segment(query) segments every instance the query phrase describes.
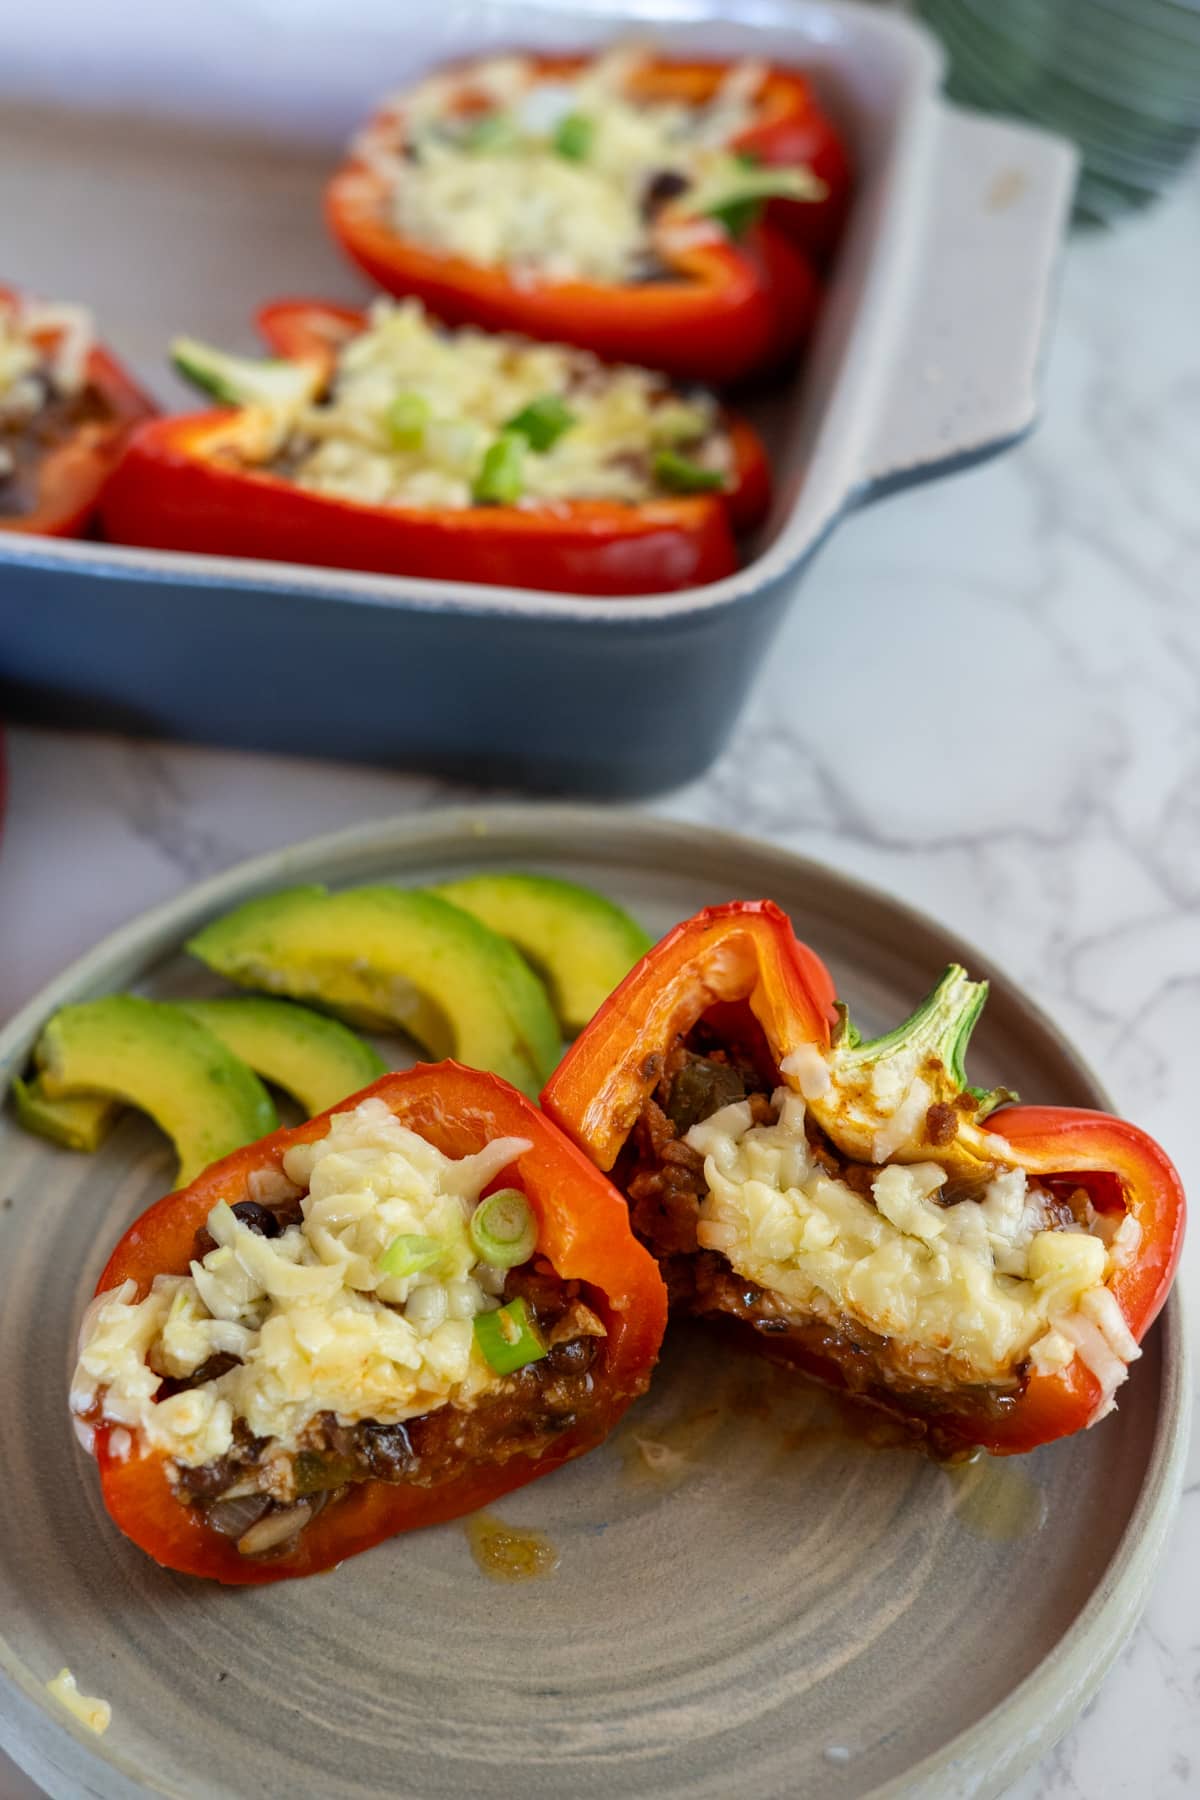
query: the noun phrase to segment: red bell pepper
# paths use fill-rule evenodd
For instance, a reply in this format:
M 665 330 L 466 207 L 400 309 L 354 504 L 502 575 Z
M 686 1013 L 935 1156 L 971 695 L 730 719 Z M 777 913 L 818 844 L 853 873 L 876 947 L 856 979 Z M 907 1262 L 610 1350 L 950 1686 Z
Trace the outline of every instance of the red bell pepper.
M 852 186 L 851 162 L 843 139 L 817 104 L 808 80 L 797 71 L 772 70 L 762 92 L 762 117 L 736 140 L 735 148 L 757 156 L 766 166 L 806 166 L 826 187 L 823 199 L 803 202 L 776 197 L 768 203 L 767 216 L 771 224 L 779 226 L 819 263 L 826 263 L 835 251 L 849 210 Z
M 1161 1148 L 1134 1125 L 1094 1110 L 1010 1104 L 1003 1090 L 986 1096 L 966 1086 L 961 1057 L 987 991 L 954 969 L 912 1020 L 873 1044 L 861 1044 L 836 1003 L 832 979 L 818 956 L 797 940 L 785 915 L 770 902 L 738 902 L 708 909 L 675 929 L 634 968 L 569 1051 L 542 1095 L 543 1109 L 605 1170 L 612 1169 L 663 1073 L 664 1059 L 700 1021 L 767 1063 L 766 1085 L 803 1078 L 779 1075 L 780 1066 L 802 1045 L 813 1045 L 836 1071 L 841 1052 L 847 1071 L 824 1098 L 809 1098 L 808 1107 L 838 1153 L 851 1162 L 872 1163 L 871 1089 L 864 1077 L 891 1052 L 918 1044 L 933 1104 L 915 1138 L 883 1160 L 938 1162 L 968 1189 L 1004 1168 L 1018 1168 L 1055 1194 L 1083 1188 L 1097 1213 L 1131 1216 L 1141 1230 L 1137 1247 L 1106 1283 L 1134 1339 L 1140 1341 L 1164 1303 L 1180 1253 L 1186 1205 L 1179 1177 Z M 993 1403 L 968 1387 L 944 1399 L 935 1417 L 922 1413 L 941 1448 L 979 1446 L 998 1454 L 1026 1451 L 1092 1423 L 1105 1399 L 1098 1380 L 1079 1356 L 1055 1374 L 1022 1368 L 1018 1391 Z M 766 1333 L 743 1319 L 733 1328 L 774 1359 L 792 1363 L 829 1386 L 849 1385 L 839 1359 L 822 1352 L 818 1334 Z M 904 1416 L 917 1410 L 879 1381 L 855 1386 L 866 1398 Z
M 104 496 L 103 521 L 107 537 L 126 544 L 404 575 L 603 595 L 661 592 L 714 582 L 737 567 L 734 533 L 760 521 L 770 500 L 770 473 L 763 445 L 747 423 L 727 418 L 736 463 L 729 491 L 655 499 L 639 504 L 587 499 L 543 508 L 500 505 L 456 508 L 369 505 L 318 493 L 241 458 L 245 414 L 224 410 L 157 421 L 138 431 Z M 261 332 L 278 355 L 331 372 L 338 346 L 364 327 L 364 316 L 353 309 L 291 299 L 267 305 L 258 315 Z
M 582 345 L 607 360 L 635 362 L 715 385 L 725 385 L 780 362 L 798 348 L 812 329 L 821 289 L 808 252 L 825 258 L 835 243 L 849 201 L 850 169 L 844 148 L 802 74 L 771 68 L 756 97 L 757 118 L 728 146 L 771 165 L 806 164 L 826 184 L 825 196 L 811 202 L 771 202 L 765 219 L 737 240 L 719 231 L 689 242 L 687 198 L 662 210 L 653 223 L 653 247 L 670 278 L 641 283 L 606 284 L 578 279 L 546 280 L 440 253 L 401 236 L 387 219 L 388 180 L 376 165 L 353 153 L 326 190 L 326 215 L 330 230 L 350 257 L 389 293 L 418 295 L 442 318 Z M 629 91 L 634 98 L 703 104 L 714 95 L 731 64 L 653 59 L 633 69 Z M 393 103 L 369 122 L 366 137 L 397 147 L 403 142 L 403 120 Z M 535 57 L 537 77 L 555 79 L 579 70 L 586 58 Z M 469 65 L 463 66 L 464 110 L 470 109 Z
M 87 385 L 95 401 L 81 421 L 66 427 L 63 434 L 49 434 L 40 448 L 36 503 L 30 510 L 15 514 L 5 513 L 3 493 L 0 489 L 0 529 L 21 533 L 66 537 L 82 536 L 94 518 L 100 494 L 133 426 L 153 415 L 155 408 L 112 355 L 100 345 L 92 347 L 86 362 Z M 21 302 L 15 291 L 0 285 L 0 313 L 15 310 Z M 41 349 L 51 352 L 62 333 L 55 328 L 34 333 Z
M 596 1374 L 596 1408 L 537 1458 L 521 1455 L 422 1487 L 371 1480 L 353 1483 L 343 1498 L 331 1500 L 288 1550 L 268 1561 L 250 1561 L 173 1494 L 163 1454 L 137 1445 L 124 1460 L 113 1451 L 114 1427 L 97 1424 L 94 1443 L 105 1505 L 120 1530 L 165 1567 L 231 1584 L 256 1584 L 316 1573 L 403 1531 L 450 1520 L 487 1504 L 596 1446 L 648 1383 L 665 1325 L 665 1293 L 654 1262 L 630 1234 L 625 1207 L 612 1186 L 529 1102 L 500 1078 L 448 1062 L 386 1075 L 370 1087 L 293 1130 L 282 1130 L 219 1161 L 186 1189 L 159 1200 L 125 1233 L 98 1280 L 98 1295 L 132 1278 L 142 1299 L 157 1274 L 187 1274 L 197 1232 L 219 1200 L 233 1205 L 249 1197 L 250 1178 L 261 1171 L 279 1171 L 288 1148 L 324 1136 L 331 1116 L 373 1096 L 383 1099 L 399 1121 L 456 1160 L 503 1136 L 523 1136 L 533 1143 L 507 1177 L 518 1182 L 539 1221 L 538 1253 L 562 1280 L 579 1280 L 607 1331 L 603 1363 Z

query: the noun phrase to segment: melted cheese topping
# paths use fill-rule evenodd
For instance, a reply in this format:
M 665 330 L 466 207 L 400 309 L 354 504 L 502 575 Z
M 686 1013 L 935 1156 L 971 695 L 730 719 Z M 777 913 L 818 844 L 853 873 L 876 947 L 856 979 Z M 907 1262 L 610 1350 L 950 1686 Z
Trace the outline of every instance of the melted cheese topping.
M 754 120 L 754 103 L 766 71 L 750 60 L 733 66 L 710 101 L 699 107 L 676 101 L 640 101 L 628 95 L 629 79 L 641 58 L 637 51 L 622 49 L 588 62 L 575 74 L 548 76 L 522 57 L 498 57 L 430 79 L 394 98 L 354 146 L 361 161 L 386 180 L 390 221 L 403 236 L 432 249 L 486 266 L 504 266 L 531 279 L 625 282 L 648 273 L 654 237 L 643 201 L 654 179 L 668 173 L 690 188 L 738 166 L 727 148 Z M 585 136 L 581 154 L 566 154 L 560 146 L 564 121 L 581 121 Z M 474 110 L 462 111 L 468 95 Z
M 373 1099 L 333 1118 L 327 1137 L 290 1150 L 283 1161 L 288 1179 L 306 1190 L 303 1222 L 271 1240 L 251 1230 L 222 1202 L 209 1214 L 208 1229 L 218 1244 L 184 1276 L 160 1276 L 140 1302 L 133 1282 L 96 1298 L 85 1317 L 71 1396 L 72 1411 L 122 1427 L 183 1465 L 199 1465 L 228 1452 L 238 1418 L 286 1451 L 317 1412 L 332 1411 L 342 1423 L 403 1421 L 451 1402 L 469 1404 L 497 1380 L 474 1344 L 473 1319 L 497 1306 L 504 1275 L 477 1264 L 466 1226 L 481 1191 L 530 1147 L 526 1139 L 499 1139 L 462 1161 L 448 1158 L 398 1122 L 381 1100 Z M 437 1239 L 441 1253 L 434 1267 L 404 1277 L 380 1273 L 379 1260 L 398 1235 Z M 221 1351 L 241 1357 L 240 1367 L 156 1403 L 154 1397 L 161 1376 L 186 1377 Z
M 696 463 L 726 474 L 732 466 L 732 452 L 711 395 L 695 394 L 685 400 L 656 373 L 630 366 L 606 367 L 587 352 L 469 329 L 447 332 L 433 323 L 415 299 L 397 305 L 381 300 L 371 309 L 369 326 L 342 350 L 329 399 L 281 417 L 275 448 L 282 438 L 292 480 L 312 490 L 372 504 L 467 508 L 486 455 L 506 425 L 532 403 L 556 395 L 572 415 L 568 428 L 543 452 L 527 447 L 522 460 L 522 506 L 590 499 L 640 503 L 663 493 L 653 473 L 654 454 L 678 446 Z M 399 441 L 392 420 L 400 398 L 417 409 L 423 421 Z
M 847 1317 L 890 1341 L 907 1375 L 927 1381 L 1010 1383 L 1028 1358 L 1040 1369 L 1062 1368 L 1078 1352 L 1101 1381 L 1106 1400 L 1138 1351 L 1106 1283 L 1120 1262 L 1101 1237 L 1083 1229 L 1047 1229 L 1046 1195 L 1028 1186 L 1022 1170 L 1003 1170 L 989 1183 L 981 1200 L 939 1207 L 936 1197 L 946 1175 L 934 1162 L 889 1165 L 877 1172 L 869 1199 L 822 1169 L 805 1134 L 805 1101 L 787 1088 L 773 1096 L 780 1115 L 775 1125 L 754 1126 L 747 1101 L 726 1107 L 687 1133 L 687 1142 L 705 1157 L 706 1195 L 697 1234 L 701 1247 L 723 1253 L 737 1273 L 777 1296 L 783 1311 L 835 1323 Z
M 14 303 L 0 303 L 0 416 L 23 418 L 35 415 L 45 403 L 45 381 L 60 395 L 77 393 L 86 382 L 88 358 L 95 344 L 90 315 L 82 308 L 21 298 Z

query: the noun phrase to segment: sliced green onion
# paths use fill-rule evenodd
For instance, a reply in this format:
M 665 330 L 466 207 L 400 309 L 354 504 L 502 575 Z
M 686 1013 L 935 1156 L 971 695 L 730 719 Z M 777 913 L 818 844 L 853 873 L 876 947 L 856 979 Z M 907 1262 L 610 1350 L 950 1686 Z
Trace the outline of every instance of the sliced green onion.
M 522 434 L 505 430 L 488 448 L 473 487 L 474 500 L 486 504 L 511 505 L 519 499 L 524 489 L 524 459 L 528 442 Z
M 660 485 L 674 493 L 686 494 L 716 491 L 725 487 L 726 481 L 723 473 L 700 464 L 673 450 L 665 449 L 658 452 L 653 459 L 653 473 Z
M 714 203 L 705 209 L 708 216 L 720 224 L 730 238 L 736 241 L 745 238 L 761 216 L 763 208 L 763 200 L 755 198 L 740 198 Z
M 575 416 L 557 394 L 551 393 L 537 397 L 506 422 L 505 430 L 518 433 L 526 439 L 533 450 L 542 452 L 550 448 L 557 439 L 575 423 Z
M 509 148 L 516 143 L 519 135 L 515 123 L 510 115 L 504 111 L 496 110 L 478 116 L 465 127 L 458 140 L 464 148 L 477 153 L 484 153 Z
M 478 1204 L 470 1220 L 469 1236 L 480 1261 L 493 1267 L 507 1269 L 527 1261 L 536 1247 L 538 1230 L 536 1218 L 525 1195 L 515 1188 L 498 1190 Z
M 572 112 L 563 117 L 554 133 L 553 144 L 555 151 L 563 158 L 574 161 L 584 161 L 590 153 L 594 139 L 595 121 L 586 114 Z
M 404 1277 L 418 1273 L 432 1266 L 441 1256 L 443 1247 L 439 1241 L 431 1237 L 418 1234 L 400 1234 L 394 1238 L 379 1260 L 377 1266 L 378 1271 L 387 1276 Z
M 733 238 L 741 237 L 756 220 L 764 203 L 771 198 L 784 198 L 804 202 L 820 201 L 828 191 L 826 183 L 805 167 L 773 167 L 747 163 L 740 158 L 696 188 L 689 198 L 689 205 L 696 213 L 716 219 Z
M 385 414 L 385 424 L 391 442 L 398 448 L 416 449 L 422 445 L 432 411 L 429 401 L 421 394 L 414 392 L 401 392 L 394 397 Z
M 704 435 L 710 424 L 710 415 L 705 408 L 674 399 L 667 399 L 654 408 L 650 420 L 651 441 L 657 446 L 674 447 L 684 443 L 694 442 Z
M 474 1321 L 474 1333 L 479 1349 L 493 1371 L 499 1374 L 507 1374 L 544 1358 L 548 1350 L 529 1313 L 525 1298 L 518 1298 L 498 1310 L 476 1314 Z

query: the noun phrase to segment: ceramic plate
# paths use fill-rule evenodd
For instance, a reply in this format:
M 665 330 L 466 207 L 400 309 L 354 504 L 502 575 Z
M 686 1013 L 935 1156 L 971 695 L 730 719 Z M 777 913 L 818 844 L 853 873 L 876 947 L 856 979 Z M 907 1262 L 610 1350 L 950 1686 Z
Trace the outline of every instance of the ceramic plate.
M 478 1570 L 461 1524 L 400 1538 L 321 1578 L 255 1590 L 226 1590 L 166 1574 L 114 1533 L 66 1419 L 65 1392 L 77 1320 L 114 1238 L 170 1180 L 166 1144 L 132 1115 L 90 1159 L 27 1138 L 6 1116 L 0 1124 L 0 1433 L 5 1463 L 0 1541 L 0 1729 L 11 1752 L 53 1796 L 320 1796 L 322 1800 L 485 1794 L 492 1800 L 630 1800 L 634 1797 L 993 1795 L 1061 1732 L 1100 1678 L 1135 1618 L 1162 1545 L 1180 1474 L 1182 1357 L 1179 1317 L 1170 1307 L 1103 1428 L 1026 1458 L 950 1472 L 845 1420 L 824 1397 L 687 1335 L 672 1343 L 652 1390 L 602 1450 L 499 1504 L 504 1521 L 545 1532 L 560 1558 L 555 1574 L 519 1585 L 497 1585 Z M 1087 1105 L 1104 1100 L 1087 1068 L 1015 987 L 936 925 L 826 869 L 756 844 L 639 817 L 563 809 L 487 809 L 363 828 L 245 865 L 126 928 L 61 977 L 0 1038 L 0 1079 L 18 1070 L 44 1017 L 64 1001 L 129 985 L 166 998 L 213 985 L 178 949 L 203 920 L 256 892 L 299 880 L 424 882 L 470 868 L 528 865 L 589 882 L 626 904 L 656 933 L 709 901 L 771 894 L 830 960 L 842 994 L 866 1027 L 898 1021 L 953 957 L 995 980 L 973 1053 L 974 1079 L 1014 1083 L 1026 1097 Z M 114 1708 L 109 1733 L 97 1739 L 59 1713 L 43 1684 L 65 1664 Z

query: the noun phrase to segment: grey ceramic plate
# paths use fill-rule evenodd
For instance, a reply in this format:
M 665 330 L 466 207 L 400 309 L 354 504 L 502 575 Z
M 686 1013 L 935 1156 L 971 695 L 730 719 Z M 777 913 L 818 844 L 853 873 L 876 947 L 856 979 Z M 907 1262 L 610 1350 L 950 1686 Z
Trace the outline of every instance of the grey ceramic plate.
M 64 1415 L 74 1326 L 113 1239 L 169 1179 L 166 1147 L 132 1116 L 94 1159 L 50 1149 L 0 1122 L 0 1434 L 5 1460 L 0 1538 L 0 1735 L 51 1795 L 321 1796 L 321 1800 L 486 1794 L 493 1800 L 625 1800 L 634 1796 L 993 1795 L 1061 1732 L 1100 1678 L 1136 1616 L 1164 1539 L 1183 1460 L 1181 1331 L 1173 1308 L 1153 1334 L 1113 1417 L 1097 1431 L 1019 1461 L 949 1472 L 852 1429 L 823 1398 L 690 1338 L 675 1342 L 648 1397 L 603 1450 L 501 1504 L 504 1519 L 546 1532 L 562 1558 L 552 1577 L 497 1587 L 476 1570 L 462 1526 L 444 1527 L 384 1546 L 319 1579 L 236 1593 L 164 1574 L 111 1530 Z M 934 924 L 823 868 L 751 843 L 642 818 L 562 809 L 489 809 L 356 830 L 244 866 L 135 923 L 67 972 L 0 1038 L 0 1080 L 18 1068 L 44 1016 L 63 1001 L 132 983 L 161 996 L 205 985 L 177 948 L 205 917 L 262 889 L 298 880 L 419 882 L 482 865 L 531 865 L 588 881 L 626 903 L 655 931 L 715 899 L 772 894 L 831 961 L 842 991 L 864 1024 L 897 1020 L 952 957 L 987 966 Z M 1008 980 L 998 976 L 974 1057 L 975 1079 L 1012 1081 L 1028 1096 L 1089 1105 L 1103 1098 L 1087 1068 Z M 64 1663 L 114 1707 L 108 1735 L 95 1739 L 59 1714 L 43 1685 Z

